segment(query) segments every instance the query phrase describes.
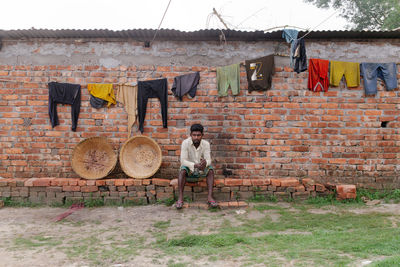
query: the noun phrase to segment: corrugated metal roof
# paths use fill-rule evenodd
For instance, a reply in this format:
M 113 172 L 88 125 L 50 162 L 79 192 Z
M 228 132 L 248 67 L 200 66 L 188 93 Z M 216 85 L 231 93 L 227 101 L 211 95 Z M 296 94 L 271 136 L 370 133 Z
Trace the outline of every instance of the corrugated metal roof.
M 122 30 L 116 31 L 104 29 L 84 29 L 80 30 L 70 29 L 61 29 L 57 30 L 47 29 L 28 29 L 26 30 L 0 30 L 0 38 L 7 39 L 18 39 L 47 38 L 105 38 L 132 39 L 142 41 L 148 41 L 152 39 L 156 31 L 153 29 L 142 29 Z M 304 38 L 309 39 L 366 39 L 389 38 L 400 38 L 400 31 L 313 31 Z M 156 40 L 192 41 L 220 41 L 221 30 L 215 29 L 201 30 L 188 32 L 168 29 L 162 29 L 158 32 Z M 261 31 L 250 31 L 222 30 L 227 41 L 251 41 L 274 40 L 282 40 L 282 31 L 265 32 Z M 305 32 L 299 32 L 299 37 L 307 33 Z

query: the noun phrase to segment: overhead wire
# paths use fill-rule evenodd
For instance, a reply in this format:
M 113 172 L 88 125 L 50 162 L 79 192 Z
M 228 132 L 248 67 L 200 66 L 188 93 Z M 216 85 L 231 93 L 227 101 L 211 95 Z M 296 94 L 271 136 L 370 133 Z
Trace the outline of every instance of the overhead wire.
M 157 29 L 153 38 L 151 41 L 151 44 L 155 39 L 156 37 L 164 19 L 169 7 L 172 0 L 169 0 L 168 4 L 165 10 L 162 18 L 159 24 L 158 29 Z

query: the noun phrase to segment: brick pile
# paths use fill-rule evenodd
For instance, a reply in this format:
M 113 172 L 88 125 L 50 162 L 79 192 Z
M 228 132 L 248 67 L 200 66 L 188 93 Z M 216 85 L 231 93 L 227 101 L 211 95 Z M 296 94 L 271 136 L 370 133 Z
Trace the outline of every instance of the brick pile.
M 68 202 L 81 202 L 86 200 L 101 199 L 107 204 L 151 204 L 156 202 L 174 198 L 174 194 L 177 195 L 176 179 L 174 180 L 156 178 L 139 180 L 135 179 L 116 179 L 90 180 L 67 178 L 20 178 L 16 179 L 0 179 L 0 197 L 10 197 L 16 201 L 28 201 L 34 203 L 61 204 Z M 272 196 L 279 200 L 287 200 L 291 199 L 302 200 L 317 196 L 325 196 L 333 193 L 332 187 L 317 183 L 310 179 L 302 179 L 288 178 L 284 179 L 217 179 L 214 184 L 214 197 L 219 201 L 229 202 L 231 206 L 237 206 L 240 201 L 248 200 L 256 196 L 262 196 L 269 200 Z M 205 180 L 198 183 L 187 183 L 184 190 L 184 196 L 192 201 L 199 202 L 208 200 Z M 355 186 L 338 186 L 338 199 L 355 198 Z

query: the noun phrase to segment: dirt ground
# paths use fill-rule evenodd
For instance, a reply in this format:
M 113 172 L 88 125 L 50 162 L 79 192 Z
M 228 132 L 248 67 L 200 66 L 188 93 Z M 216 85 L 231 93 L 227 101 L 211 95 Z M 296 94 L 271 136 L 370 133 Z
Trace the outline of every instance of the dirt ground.
M 52 208 L 48 207 L 34 208 L 12 208 L 6 207 L 0 209 L 0 266 L 91 266 L 96 265 L 96 257 L 100 259 L 101 265 L 118 267 L 123 266 L 170 266 L 177 262 L 190 262 L 196 266 L 241 266 L 240 257 L 235 259 L 221 261 L 215 260 L 211 262 L 207 260 L 196 259 L 195 264 L 189 255 L 166 255 L 150 245 L 156 241 L 158 231 L 167 231 L 172 235 L 177 235 L 183 231 L 190 234 L 211 234 L 213 229 L 227 221 L 234 225 L 240 224 L 243 218 L 248 219 L 258 219 L 268 215 L 274 221 L 279 221 L 279 214 L 270 211 L 266 214 L 251 208 L 241 209 L 228 209 L 215 212 L 191 208 L 177 211 L 172 207 L 161 205 L 147 205 L 149 206 L 84 208 L 75 212 L 60 222 L 54 222 L 56 216 L 68 210 L 64 208 Z M 400 214 L 400 204 L 381 204 L 373 207 L 349 208 L 350 211 L 357 214 L 375 212 Z M 321 213 L 338 212 L 334 205 L 327 208 L 313 208 L 308 212 Z M 114 249 L 119 250 L 121 254 L 116 256 L 125 259 L 120 263 L 111 257 L 115 256 L 108 253 Z M 118 242 L 129 245 L 129 252 L 117 247 Z M 268 205 L 277 205 L 292 209 L 291 203 L 276 203 Z M 168 224 L 168 229 L 163 228 L 163 224 Z M 362 263 L 356 263 L 355 266 L 362 266 Z M 290 261 L 287 266 L 291 266 Z M 142 244 L 139 248 L 138 243 Z

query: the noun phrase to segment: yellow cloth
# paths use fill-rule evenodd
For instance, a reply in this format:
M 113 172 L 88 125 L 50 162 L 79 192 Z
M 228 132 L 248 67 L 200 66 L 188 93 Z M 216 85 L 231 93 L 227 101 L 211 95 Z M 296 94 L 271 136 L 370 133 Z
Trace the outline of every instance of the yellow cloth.
M 136 84 L 136 86 L 124 85 L 118 85 L 117 88 L 118 88 L 117 97 L 117 101 L 123 104 L 127 113 L 128 113 L 128 137 L 132 136 L 131 135 L 131 129 L 134 124 L 135 124 L 137 115 L 137 96 L 138 88 Z
M 360 84 L 360 64 L 358 63 L 353 62 L 331 61 L 330 64 L 330 84 L 334 86 L 339 86 L 340 81 L 344 75 L 346 80 L 347 86 L 348 87 L 358 87 Z
M 90 94 L 95 97 L 108 101 L 108 107 L 112 104 L 116 104 L 116 101 L 113 86 L 112 84 L 88 84 L 87 87 Z

